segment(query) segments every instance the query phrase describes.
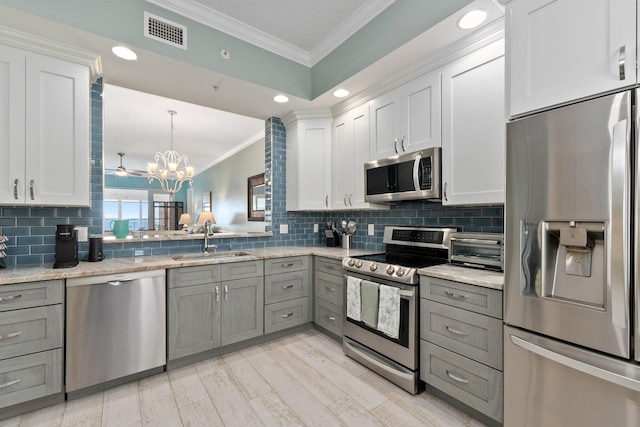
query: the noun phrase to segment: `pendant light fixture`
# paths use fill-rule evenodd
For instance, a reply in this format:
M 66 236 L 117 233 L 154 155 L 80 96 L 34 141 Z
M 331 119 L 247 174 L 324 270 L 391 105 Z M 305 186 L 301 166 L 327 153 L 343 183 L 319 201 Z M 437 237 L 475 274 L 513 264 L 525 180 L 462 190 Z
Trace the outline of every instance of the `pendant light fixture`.
M 170 149 L 164 153 L 158 152 L 155 154 L 153 163 L 147 163 L 147 170 L 150 184 L 154 179 L 159 181 L 161 186 L 162 190 L 170 194 L 171 201 L 173 199 L 173 195 L 180 190 L 184 182 L 188 181 L 191 185 L 195 170 L 194 167 L 187 166 L 188 160 L 187 155 L 179 155 L 173 148 L 173 117 L 178 112 L 171 110 L 167 110 L 171 117 L 171 142 Z

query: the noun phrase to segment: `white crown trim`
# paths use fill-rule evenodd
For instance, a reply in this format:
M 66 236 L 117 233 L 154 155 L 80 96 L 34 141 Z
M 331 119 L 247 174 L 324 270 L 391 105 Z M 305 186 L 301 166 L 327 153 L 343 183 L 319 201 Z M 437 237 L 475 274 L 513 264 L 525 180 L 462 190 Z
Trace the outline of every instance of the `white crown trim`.
M 193 0 L 145 0 L 150 3 L 227 34 L 280 56 L 308 67 L 313 66 L 393 3 L 396 0 L 368 0 L 352 14 L 338 27 L 309 52 L 231 17 L 201 4 Z
M 224 155 L 217 159 L 204 165 L 199 171 L 196 171 L 195 176 L 196 176 L 230 157 L 262 139 L 263 141 L 265 138 L 265 134 L 264 130 L 262 130 L 253 135 L 237 146 L 232 150 L 224 154 Z
M 331 32 L 312 49 L 309 54 L 311 66 L 315 65 L 349 38 L 357 32 L 387 8 L 395 2 L 395 0 L 368 0 L 353 13 L 339 26 Z

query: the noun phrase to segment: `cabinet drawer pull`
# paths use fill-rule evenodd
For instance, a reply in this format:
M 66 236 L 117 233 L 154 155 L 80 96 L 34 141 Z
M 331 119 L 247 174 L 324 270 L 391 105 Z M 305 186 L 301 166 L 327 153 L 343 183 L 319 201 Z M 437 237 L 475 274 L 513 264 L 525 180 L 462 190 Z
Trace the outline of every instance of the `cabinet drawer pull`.
M 19 332 L 10 333 L 6 335 L 0 335 L 0 340 L 3 340 L 13 338 L 21 335 L 22 333 L 21 331 L 17 331 Z
M 448 297 L 456 299 L 468 299 L 470 295 L 466 294 L 460 294 L 446 290 L 445 289 L 445 293 Z
M 17 295 L 12 295 L 1 297 L 0 298 L 0 302 L 9 301 L 20 298 L 23 296 L 20 294 L 15 294 Z
M 326 264 L 324 265 L 326 269 L 330 270 L 334 270 L 334 265 L 330 264 Z
M 625 74 L 626 52 L 626 46 L 622 45 L 619 49 L 619 79 L 621 80 L 625 80 Z
M 330 321 L 334 321 L 337 319 L 333 316 L 325 315 L 326 319 Z
M 13 380 L 3 384 L 0 384 L 0 389 L 8 387 L 16 384 L 20 382 L 22 380 L 18 378 L 18 379 Z
M 18 200 L 18 187 L 19 179 L 15 179 L 13 189 L 14 195 L 14 199 L 17 200 Z
M 456 381 L 464 384 L 468 384 L 469 382 L 469 380 L 462 376 L 458 374 L 452 372 L 448 370 L 446 370 L 447 375 L 451 378 Z
M 449 325 L 445 325 L 446 329 L 450 332 L 456 335 L 465 336 L 466 336 L 469 334 L 468 332 L 453 328 L 452 329 Z
M 295 286 L 292 284 L 288 284 L 290 285 L 282 286 L 282 289 L 291 289 Z
M 220 294 L 220 290 L 219 286 L 216 285 L 215 288 L 215 301 L 218 302 L 220 301 L 219 294 Z
M 30 196 L 31 200 L 34 200 L 34 180 L 31 180 L 30 183 Z
M 329 292 L 334 292 L 335 290 L 335 288 L 330 288 L 332 287 L 325 286 L 326 291 Z
M 287 318 L 293 316 L 294 313 L 292 312 L 287 314 L 283 314 L 279 317 L 283 318 Z
M 295 264 L 293 263 L 283 263 L 282 266 L 284 268 L 292 267 Z
M 227 301 L 228 299 L 228 285 L 224 285 L 224 300 Z

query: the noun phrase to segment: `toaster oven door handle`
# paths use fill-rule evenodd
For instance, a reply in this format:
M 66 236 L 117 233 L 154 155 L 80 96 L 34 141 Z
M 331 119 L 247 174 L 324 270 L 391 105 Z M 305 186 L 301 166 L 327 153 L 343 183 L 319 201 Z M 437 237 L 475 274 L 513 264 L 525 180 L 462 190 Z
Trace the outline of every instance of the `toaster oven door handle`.
M 417 154 L 414 160 L 413 171 L 413 177 L 414 187 L 415 191 L 421 191 L 419 175 L 420 163 L 422 158 L 420 154 Z
M 451 237 L 451 241 L 474 244 L 489 246 L 497 245 L 501 245 L 502 241 L 494 239 L 488 240 L 490 239 L 483 239 L 465 238 L 461 238 Z

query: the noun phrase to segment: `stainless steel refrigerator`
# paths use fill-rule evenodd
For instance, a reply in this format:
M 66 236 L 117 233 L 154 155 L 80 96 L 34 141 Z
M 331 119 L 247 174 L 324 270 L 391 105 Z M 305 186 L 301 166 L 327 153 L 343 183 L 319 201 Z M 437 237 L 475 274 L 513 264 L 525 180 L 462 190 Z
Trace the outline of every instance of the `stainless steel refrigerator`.
M 638 261 L 638 152 L 635 137 L 638 132 L 637 107 L 638 91 L 625 91 L 530 116 L 507 123 L 507 191 L 505 212 L 504 367 L 504 426 L 640 426 L 640 346 L 637 309 L 640 305 L 636 291 Z

